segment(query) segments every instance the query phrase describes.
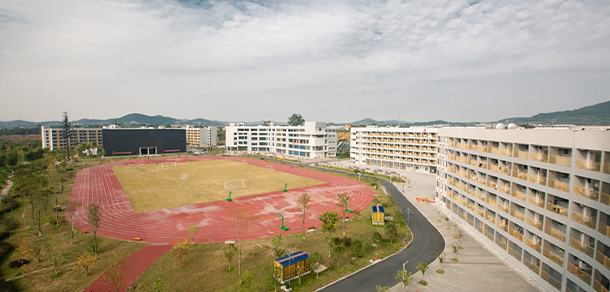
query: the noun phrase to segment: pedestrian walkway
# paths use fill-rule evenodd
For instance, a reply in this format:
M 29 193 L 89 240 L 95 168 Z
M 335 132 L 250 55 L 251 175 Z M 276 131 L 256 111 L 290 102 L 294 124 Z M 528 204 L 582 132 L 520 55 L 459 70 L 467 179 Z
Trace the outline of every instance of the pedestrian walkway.
M 158 259 L 172 248 L 172 244 L 151 243 L 138 250 L 122 261 L 122 262 L 128 259 L 131 261 L 131 266 L 126 272 L 122 282 L 124 287 L 130 287 L 133 282 L 151 265 Z M 100 277 L 82 291 L 88 292 L 93 290 L 93 292 L 100 291 L 108 291 L 104 284 L 102 277 Z
M 395 184 L 404 193 L 407 198 L 439 231 L 445 239 L 445 252 L 447 260 L 443 265 L 444 274 L 436 273 L 440 266 L 438 259 L 429 265 L 429 269 L 425 274 L 425 279 L 428 285 L 424 286 L 418 283 L 423 278 L 420 271 L 408 271 L 414 274 L 414 281 L 407 287 L 408 291 L 502 291 L 509 292 L 520 291 L 547 291 L 509 262 L 504 260 L 502 256 L 486 243 L 460 228 L 464 233 L 464 237 L 461 243 L 463 249 L 458 251 L 456 255 L 458 262 L 453 262 L 449 259 L 454 256 L 451 244 L 457 240 L 453 237 L 457 234 L 455 221 L 446 221 L 444 213 L 440 211 L 435 203 L 419 203 L 414 199 L 424 197 L 434 201 L 436 176 L 432 175 L 411 172 L 409 176 L 412 180 L 412 187 L 408 188 L 401 184 Z M 395 292 L 403 291 L 402 285 L 393 286 L 390 291 Z
M 13 185 L 13 182 L 10 180 L 6 180 L 7 184 L 3 189 L 0 194 L 0 200 L 7 196 L 9 193 L 9 191 Z

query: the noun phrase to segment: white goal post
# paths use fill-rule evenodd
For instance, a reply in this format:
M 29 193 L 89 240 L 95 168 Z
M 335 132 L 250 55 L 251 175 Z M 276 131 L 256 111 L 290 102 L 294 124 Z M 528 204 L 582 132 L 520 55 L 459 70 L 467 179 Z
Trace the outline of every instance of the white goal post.
M 241 164 L 247 164 L 247 161 L 245 160 L 240 161 L 243 163 Z
M 240 179 L 236 180 L 224 181 L 224 189 L 227 190 L 232 190 L 240 188 L 245 188 L 245 183 L 244 179 Z
M 183 180 L 187 180 L 188 176 L 186 173 L 181 173 L 183 174 L 179 177 Z
M 266 165 L 266 169 L 270 170 L 274 170 L 273 166 L 270 165 Z
M 162 166 L 157 166 L 157 170 L 167 170 L 165 171 L 169 170 L 169 166 L 165 166 L 161 165 Z

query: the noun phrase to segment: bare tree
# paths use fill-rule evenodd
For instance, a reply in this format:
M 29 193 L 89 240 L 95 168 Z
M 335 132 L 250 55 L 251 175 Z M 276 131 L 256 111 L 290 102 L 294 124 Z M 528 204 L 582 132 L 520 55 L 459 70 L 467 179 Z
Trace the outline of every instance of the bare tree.
M 126 290 L 123 284 L 123 279 L 126 271 L 131 267 L 132 263 L 129 257 L 124 258 L 124 260 L 122 255 L 115 254 L 108 265 L 104 267 L 104 274 L 102 275 L 102 279 L 108 291 L 112 291 L 117 292 Z
M 235 240 L 237 241 L 238 247 L 238 270 L 240 285 L 242 284 L 241 265 L 241 258 L 243 247 L 243 245 L 249 230 L 253 222 L 257 220 L 257 217 L 253 214 L 249 213 L 247 209 L 239 209 L 236 213 L 234 218 L 230 222 L 234 229 L 236 236 Z
M 97 233 L 102 217 L 101 213 L 99 209 L 100 205 L 92 203 L 87 206 L 87 217 L 88 223 L 92 229 L 92 230 L 94 237 L 94 248 L 95 258 L 97 261 L 98 250 Z
M 303 231 L 303 236 L 305 236 L 305 229 L 306 213 L 309 208 L 310 208 L 309 204 L 310 200 L 310 196 L 308 194 L 304 193 L 299 197 L 299 199 L 296 205 L 298 212 L 299 210 L 299 215 L 302 221 Z
M 342 219 L 343 235 L 345 238 L 346 233 L 345 232 L 345 215 L 347 212 L 347 206 L 350 201 L 351 203 L 351 197 L 350 197 L 345 193 L 336 194 L 339 201 L 336 205 L 340 207 L 341 209 Z
M 80 202 L 69 202 L 67 206 L 67 211 L 70 217 L 71 231 L 71 244 L 74 244 L 74 221 L 78 208 L 83 204 Z

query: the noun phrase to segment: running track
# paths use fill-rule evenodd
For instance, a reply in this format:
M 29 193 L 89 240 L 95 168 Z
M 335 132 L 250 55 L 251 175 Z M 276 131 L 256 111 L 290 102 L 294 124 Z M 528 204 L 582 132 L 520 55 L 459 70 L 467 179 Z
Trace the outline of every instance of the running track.
M 341 210 L 336 204 L 337 193 L 347 193 L 352 199 L 348 209 L 361 211 L 368 207 L 374 196 L 372 190 L 354 179 L 300 168 L 292 168 L 287 164 L 281 165 L 255 159 L 243 158 L 193 157 L 194 162 L 219 159 L 230 159 L 240 162 L 244 160 L 249 164 L 261 167 L 261 171 L 271 171 L 265 169 L 265 165 L 272 165 L 276 171 L 281 171 L 327 182 L 320 185 L 256 195 L 234 199 L 232 202 L 218 201 L 141 213 L 134 212 L 117 178 L 112 170 L 113 166 L 153 164 L 155 160 L 139 159 L 93 166 L 79 171 L 75 178 L 71 193 L 70 202 L 81 202 L 82 206 L 78 210 L 74 226 L 91 233 L 91 228 L 87 225 L 85 214 L 87 205 L 91 203 L 99 204 L 103 216 L 97 234 L 101 236 L 125 240 L 133 240 L 136 236 L 146 242 L 163 243 L 174 243 L 186 237 L 188 225 L 196 225 L 201 229 L 195 237 L 195 242 L 216 242 L 234 239 L 233 230 L 229 222 L 238 209 L 245 209 L 259 217 L 250 229 L 247 239 L 265 238 L 277 235 L 302 231 L 302 224 L 295 205 L 301 193 L 308 193 L 311 197 L 310 208 L 307 213 L 306 228 L 319 227 L 323 224 L 318 219 L 319 215 L 330 210 Z M 190 163 L 188 157 L 181 158 L 158 158 L 159 163 L 166 162 Z M 274 214 L 279 211 L 285 216 L 284 224 L 290 231 L 281 231 L 281 216 Z

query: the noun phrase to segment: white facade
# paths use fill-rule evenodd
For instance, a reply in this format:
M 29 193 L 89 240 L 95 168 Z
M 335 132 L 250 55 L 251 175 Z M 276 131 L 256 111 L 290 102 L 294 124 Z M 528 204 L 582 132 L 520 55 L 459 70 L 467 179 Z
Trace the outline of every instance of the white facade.
M 384 167 L 405 170 L 409 170 L 431 172 L 435 172 L 437 163 L 437 128 L 408 128 L 394 127 L 390 128 L 382 127 L 351 127 L 350 138 L 350 159 L 352 163 L 377 167 Z
M 472 234 L 483 239 L 550 291 L 609 291 L 610 276 L 610 131 L 594 129 L 500 129 L 468 128 L 439 128 L 439 170 L 437 176 L 437 202 L 453 212 L 454 218 L 467 224 Z
M 199 128 L 187 126 L 186 128 L 186 141 L 188 147 L 201 148 L 213 146 L 217 145 L 217 127 L 205 127 Z
M 305 122 L 303 126 L 276 126 L 272 124 L 269 126 L 246 126 L 243 124 L 232 123 L 226 127 L 226 149 L 230 151 L 263 152 L 267 152 L 299 157 L 318 158 L 328 158 L 336 156 L 337 138 L 336 130 L 328 129 L 325 122 Z
M 85 144 L 90 143 L 97 146 L 102 144 L 102 129 L 96 128 L 73 128 L 70 138 L 70 147 L 73 148 L 80 144 Z M 63 129 L 41 126 L 41 130 L 42 148 L 48 148 L 51 152 L 55 149 L 66 149 L 67 144 L 63 136 Z

